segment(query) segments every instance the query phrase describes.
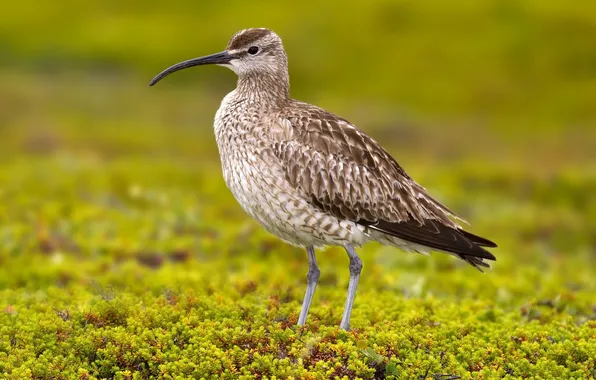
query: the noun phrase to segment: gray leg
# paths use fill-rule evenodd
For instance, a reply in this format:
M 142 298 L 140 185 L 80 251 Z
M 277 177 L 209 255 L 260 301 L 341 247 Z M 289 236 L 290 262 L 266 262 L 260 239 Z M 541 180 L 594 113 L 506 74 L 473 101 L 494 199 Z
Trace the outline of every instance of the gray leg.
M 308 245 L 307 250 L 309 269 L 307 276 L 307 286 L 305 295 L 302 306 L 300 315 L 298 321 L 298 325 L 301 326 L 305 324 L 306 320 L 314 293 L 320 276 L 320 271 L 317 264 L 314 247 Z
M 350 277 L 349 281 L 348 292 L 340 326 L 340 329 L 346 330 L 350 330 L 350 318 L 354 301 L 354 299 L 359 279 L 362 268 L 362 264 L 361 260 L 351 245 L 346 245 L 345 248 L 348 254 L 350 261 L 349 270 L 350 268 Z

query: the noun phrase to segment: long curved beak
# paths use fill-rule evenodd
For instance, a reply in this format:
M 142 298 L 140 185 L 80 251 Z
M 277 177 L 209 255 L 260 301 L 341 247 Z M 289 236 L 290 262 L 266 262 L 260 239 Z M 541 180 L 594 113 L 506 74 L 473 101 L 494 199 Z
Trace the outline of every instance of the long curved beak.
M 152 86 L 165 77 L 177 71 L 187 68 L 200 65 L 217 64 L 225 64 L 230 62 L 234 57 L 226 51 L 198 58 L 196 58 L 181 62 L 170 67 L 166 69 L 153 78 L 149 85 Z

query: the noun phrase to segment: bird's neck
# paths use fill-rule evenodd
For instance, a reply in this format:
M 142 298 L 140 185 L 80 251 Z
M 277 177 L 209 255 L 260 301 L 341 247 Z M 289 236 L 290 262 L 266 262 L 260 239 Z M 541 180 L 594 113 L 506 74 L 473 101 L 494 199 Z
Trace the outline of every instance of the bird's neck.
M 250 73 L 240 76 L 237 83 L 236 93 L 242 97 L 258 103 L 262 106 L 269 104 L 273 107 L 283 105 L 290 99 L 289 90 L 289 77 L 287 71 L 272 73 Z

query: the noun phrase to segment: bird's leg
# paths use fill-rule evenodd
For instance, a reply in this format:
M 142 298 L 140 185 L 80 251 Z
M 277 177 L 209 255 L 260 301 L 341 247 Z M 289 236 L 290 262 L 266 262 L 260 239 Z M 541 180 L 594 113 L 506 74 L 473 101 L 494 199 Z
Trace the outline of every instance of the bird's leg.
M 320 271 L 316 259 L 315 251 L 313 246 L 307 246 L 307 250 L 309 269 L 307 276 L 307 286 L 300 314 L 298 321 L 298 325 L 301 326 L 305 324 L 306 320 L 314 293 L 320 276 Z
M 354 301 L 356 291 L 360 275 L 363 266 L 361 260 L 351 245 L 346 245 L 345 248 L 348 254 L 350 261 L 349 270 L 350 268 L 350 276 L 346 301 L 340 325 L 340 329 L 346 330 L 350 330 L 350 318 Z

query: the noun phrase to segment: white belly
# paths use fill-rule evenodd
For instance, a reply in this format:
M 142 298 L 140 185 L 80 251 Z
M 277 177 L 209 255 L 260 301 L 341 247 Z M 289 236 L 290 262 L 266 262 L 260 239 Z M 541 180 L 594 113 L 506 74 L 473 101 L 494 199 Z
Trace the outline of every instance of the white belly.
M 267 231 L 292 244 L 302 246 L 314 245 L 313 246 L 354 244 L 359 245 L 364 243 L 366 238 L 361 227 L 350 221 L 342 221 L 321 211 L 313 206 L 295 189 L 286 180 L 280 164 L 265 160 L 254 154 L 237 150 L 225 159 L 222 156 L 222 168 L 225 181 L 235 198 L 245 211 L 262 225 Z M 271 157 L 265 152 L 261 153 L 266 157 Z
M 222 117 L 227 111 L 221 111 L 230 101 L 228 94 L 216 116 L 215 133 L 221 160 L 224 179 L 235 198 L 245 211 L 262 225 L 267 231 L 292 244 L 302 246 L 344 245 L 349 244 L 361 245 L 368 240 L 363 228 L 350 221 L 340 220 L 321 211 L 309 203 L 299 191 L 290 185 L 286 179 L 282 164 L 263 140 L 262 136 L 252 130 L 246 119 L 233 122 Z

